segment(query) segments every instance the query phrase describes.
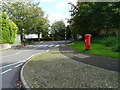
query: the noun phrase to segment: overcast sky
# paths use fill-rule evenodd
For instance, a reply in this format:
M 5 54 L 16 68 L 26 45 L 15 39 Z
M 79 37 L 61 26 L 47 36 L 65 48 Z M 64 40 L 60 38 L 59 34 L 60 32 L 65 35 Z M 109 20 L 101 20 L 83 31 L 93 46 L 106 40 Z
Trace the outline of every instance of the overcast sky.
M 70 5 L 67 3 L 72 2 L 74 4 L 76 4 L 77 0 L 38 0 L 34 0 L 34 2 L 38 2 L 39 1 L 40 3 L 40 7 L 42 7 L 42 10 L 45 11 L 46 14 L 48 14 L 50 23 L 51 25 L 56 19 L 56 21 L 60 20 L 64 20 L 62 21 L 66 22 L 66 19 L 70 19 L 70 15 L 69 11 L 70 9 Z

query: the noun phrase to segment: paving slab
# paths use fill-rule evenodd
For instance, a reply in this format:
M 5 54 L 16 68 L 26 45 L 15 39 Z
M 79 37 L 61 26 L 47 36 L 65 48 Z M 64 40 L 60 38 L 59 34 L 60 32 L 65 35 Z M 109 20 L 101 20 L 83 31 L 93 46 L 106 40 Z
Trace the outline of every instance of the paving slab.
M 119 69 L 120 61 L 118 58 L 112 58 L 100 56 L 93 55 L 80 52 L 81 51 L 77 51 L 66 45 L 63 46 L 59 48 L 59 49 L 61 53 L 62 54 L 66 56 L 67 56 L 67 57 L 80 62 L 94 66 L 109 70 L 113 71 L 120 72 L 120 67 Z
M 117 61 L 117 59 L 113 59 L 104 57 L 93 56 L 88 54 L 81 53 L 73 50 L 69 47 L 67 46 L 60 46 L 60 48 L 58 49 L 51 50 L 48 52 L 41 55 L 39 55 L 31 59 L 26 65 L 23 70 L 23 75 L 25 80 L 31 89 L 32 88 L 115 88 L 117 89 L 119 84 L 119 80 L 118 76 L 119 74 L 117 70 L 117 67 L 113 66 L 113 68 L 110 68 L 110 65 L 112 65 L 109 60 L 113 60 Z M 113 62 L 113 65 L 117 64 L 117 62 Z M 96 60 L 91 60 L 93 59 L 98 59 Z M 101 62 L 96 62 L 99 61 Z M 105 59 L 105 63 L 104 61 Z M 100 66 L 101 65 L 103 66 Z M 104 66 L 105 65 L 107 66 Z

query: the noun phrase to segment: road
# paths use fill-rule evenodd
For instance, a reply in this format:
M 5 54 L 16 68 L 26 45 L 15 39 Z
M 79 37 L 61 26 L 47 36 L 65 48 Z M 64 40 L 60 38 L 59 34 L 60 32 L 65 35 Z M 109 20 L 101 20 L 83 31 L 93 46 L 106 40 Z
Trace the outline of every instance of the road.
M 55 42 L 46 42 L 40 43 L 37 45 L 30 45 L 20 49 L 12 49 L 6 50 L 2 52 L 2 57 L 1 56 L 0 59 L 2 58 L 2 61 L 0 64 L 1 65 L 0 68 L 1 72 L 0 73 L 2 80 L 2 86 L 0 88 L 3 88 L 3 90 L 6 88 L 19 88 L 20 84 L 19 86 L 20 82 L 19 81 L 19 76 L 20 70 L 23 64 L 31 57 L 36 54 L 41 54 L 50 50 L 51 49 L 56 48 L 65 43 L 64 41 L 59 41 Z

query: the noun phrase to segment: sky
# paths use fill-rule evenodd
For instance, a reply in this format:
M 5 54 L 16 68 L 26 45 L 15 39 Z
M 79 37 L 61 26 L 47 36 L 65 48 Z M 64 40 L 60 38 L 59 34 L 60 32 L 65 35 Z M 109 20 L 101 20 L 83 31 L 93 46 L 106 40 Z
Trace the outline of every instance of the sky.
M 67 26 L 67 19 L 70 19 L 71 18 L 70 13 L 71 12 L 69 12 L 71 7 L 70 4 L 67 4 L 70 2 L 74 4 L 75 6 L 77 2 L 78 1 L 84 2 L 88 1 L 86 2 L 90 1 L 88 2 L 93 1 L 104 1 L 102 2 L 107 1 L 111 1 L 111 0 L 28 0 L 33 2 L 37 3 L 35 2 L 40 2 L 40 6 L 45 13 L 47 16 L 48 14 L 48 18 L 50 22 L 50 25 L 56 21 L 63 20 Z M 27 0 L 19 0 L 22 1 L 29 1 Z M 18 0 L 12 0 L 15 1 L 20 1 Z M 119 1 L 117 0 L 112 0 L 114 1 Z M 5 1 L 7 0 L 3 0 Z
M 69 11 L 71 6 L 69 5 L 71 4 L 67 4 L 70 2 L 74 4 L 76 4 L 77 0 L 34 0 L 34 2 L 40 2 L 40 7 L 41 7 L 44 12 L 45 10 L 45 14 L 48 15 L 48 19 L 49 19 L 51 26 L 53 22 L 54 23 L 56 21 L 63 20 L 67 26 L 67 20 L 65 19 L 70 19 L 71 18 L 70 13 Z

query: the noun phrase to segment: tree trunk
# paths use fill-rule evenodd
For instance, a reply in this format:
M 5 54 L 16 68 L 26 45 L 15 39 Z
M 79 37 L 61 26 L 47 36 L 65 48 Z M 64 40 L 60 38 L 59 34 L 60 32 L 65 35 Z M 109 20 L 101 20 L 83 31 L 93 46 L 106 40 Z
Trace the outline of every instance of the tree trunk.
M 52 33 L 52 41 L 54 41 L 54 35 Z
M 21 44 L 23 44 L 24 40 L 24 38 L 23 33 L 20 33 Z
M 24 35 L 20 34 L 21 43 L 23 40 L 23 36 Z
M 118 30 L 120 29 L 116 30 L 116 34 L 119 38 L 120 36 L 120 30 Z
M 40 41 L 40 33 L 38 33 L 38 41 Z

